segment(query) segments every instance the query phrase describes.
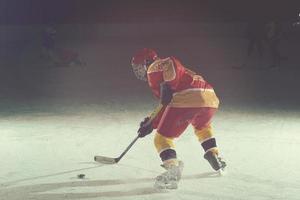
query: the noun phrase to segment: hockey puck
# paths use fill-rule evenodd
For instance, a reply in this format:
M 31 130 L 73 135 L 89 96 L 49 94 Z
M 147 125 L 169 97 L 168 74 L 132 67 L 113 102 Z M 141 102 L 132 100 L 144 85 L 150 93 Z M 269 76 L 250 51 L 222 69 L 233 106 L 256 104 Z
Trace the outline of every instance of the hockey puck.
M 79 174 L 78 173 L 77 178 L 82 179 L 83 179 L 85 178 L 85 174 Z

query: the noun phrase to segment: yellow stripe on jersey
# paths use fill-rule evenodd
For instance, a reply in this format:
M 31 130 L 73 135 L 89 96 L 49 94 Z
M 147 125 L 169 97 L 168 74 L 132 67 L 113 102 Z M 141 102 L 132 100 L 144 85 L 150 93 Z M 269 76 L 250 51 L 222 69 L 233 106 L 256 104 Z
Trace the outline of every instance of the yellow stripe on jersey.
M 189 89 L 187 89 L 173 94 L 173 98 L 169 105 L 169 106 L 174 107 L 205 107 L 218 108 L 219 104 L 219 100 L 215 93 L 213 89 L 193 88 Z
M 159 59 L 153 62 L 149 67 L 147 72 L 148 74 L 156 72 L 163 72 L 163 77 L 164 81 L 171 81 L 175 79 L 176 77 L 176 72 L 173 60 L 170 58 L 167 58 L 163 59 Z

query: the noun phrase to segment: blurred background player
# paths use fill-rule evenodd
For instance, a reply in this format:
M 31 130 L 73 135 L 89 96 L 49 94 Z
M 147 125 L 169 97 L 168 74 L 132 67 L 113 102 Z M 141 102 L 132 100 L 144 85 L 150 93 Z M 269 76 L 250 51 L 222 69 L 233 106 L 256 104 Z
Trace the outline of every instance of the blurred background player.
M 287 58 L 282 56 L 280 52 L 280 43 L 282 39 L 283 35 L 283 31 L 282 24 L 278 21 L 274 20 L 267 23 L 266 27 L 267 31 L 267 44 L 268 42 L 271 58 L 271 62 L 270 67 L 280 67 L 281 62 L 282 60 L 286 60 Z
M 52 63 L 57 67 L 81 66 L 85 66 L 85 63 L 80 57 L 78 53 L 72 49 L 68 48 L 62 48 L 57 46 L 56 37 L 57 39 L 57 33 L 56 29 L 52 26 L 48 26 L 43 30 L 42 37 L 42 46 L 43 52 L 42 50 L 43 55 L 42 55 L 45 59 L 51 63 Z
M 55 28 L 51 26 L 49 26 L 45 28 L 42 33 L 42 57 L 46 59 L 54 62 L 58 62 L 58 57 L 57 57 L 55 52 L 56 46 L 56 38 L 57 32 Z
M 258 67 L 262 67 L 263 54 L 264 50 L 265 30 L 265 23 L 261 20 L 263 19 L 255 19 L 255 18 L 248 21 L 246 29 L 246 37 L 248 41 L 247 54 L 245 60 L 244 58 L 244 62 L 241 67 L 247 67 L 247 66 L 249 63 L 251 56 L 254 55 L 255 51 L 254 52 L 255 48 L 259 56 L 257 57 L 258 62 L 257 63 Z
M 136 53 L 132 60 L 132 67 L 135 75 L 139 80 L 147 81 L 153 93 L 160 101 L 162 108 L 156 118 L 151 122 L 147 116 L 140 124 L 138 132 L 139 136 L 143 137 L 151 133 L 153 129 L 157 129 L 154 139 L 156 149 L 162 161 L 162 165 L 167 171 L 157 177 L 155 185 L 159 187 L 168 188 L 177 188 L 177 182 L 181 179 L 181 174 L 183 167 L 183 162 L 178 160 L 173 140 L 181 135 L 185 131 L 189 124 L 193 125 L 195 134 L 200 142 L 205 152 L 204 157 L 210 164 L 214 170 L 222 170 L 226 165 L 224 161 L 219 157 L 219 153 L 213 133 L 211 123 L 212 118 L 217 110 L 219 104 L 219 100 L 216 95 L 212 86 L 205 81 L 202 76 L 198 75 L 194 72 L 186 68 L 175 57 L 159 58 L 154 50 L 145 48 Z

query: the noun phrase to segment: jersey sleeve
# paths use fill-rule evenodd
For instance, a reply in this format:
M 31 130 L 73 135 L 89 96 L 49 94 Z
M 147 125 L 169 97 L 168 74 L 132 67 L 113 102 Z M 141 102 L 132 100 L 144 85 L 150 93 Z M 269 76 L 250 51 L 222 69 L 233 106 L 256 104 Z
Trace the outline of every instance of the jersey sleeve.
M 173 57 L 168 57 L 166 58 L 157 60 L 151 65 L 150 66 L 147 73 L 149 86 L 156 97 L 159 98 L 160 96 L 160 84 L 164 82 L 165 82 L 169 85 L 172 90 L 175 90 L 179 82 L 181 70 L 178 67 L 178 61 Z

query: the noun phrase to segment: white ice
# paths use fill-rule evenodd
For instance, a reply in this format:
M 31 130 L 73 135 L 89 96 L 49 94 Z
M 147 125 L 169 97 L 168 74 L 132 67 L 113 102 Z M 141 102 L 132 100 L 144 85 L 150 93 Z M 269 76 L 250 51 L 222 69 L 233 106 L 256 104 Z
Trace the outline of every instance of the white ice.
M 295 113 L 279 111 L 257 113 L 240 110 L 220 110 L 214 121 L 215 132 L 219 147 L 228 164 L 226 176 L 218 177 L 203 158 L 203 152 L 193 133 L 192 128 L 188 129 L 182 137 L 176 141 L 179 158 L 183 160 L 185 164 L 182 180 L 178 190 L 165 192 L 153 190 L 153 178 L 164 170 L 159 166 L 160 161 L 154 149 L 152 135 L 138 141 L 119 163 L 115 165 L 104 165 L 93 162 L 93 155 L 99 155 L 117 157 L 126 147 L 136 135 L 137 122 L 150 110 L 151 104 L 139 111 L 130 111 L 130 107 L 109 114 L 103 106 L 89 106 L 79 112 L 65 115 L 60 114 L 46 115 L 40 114 L 1 118 L 1 150 L 0 155 L 2 160 L 0 173 L 1 181 L 0 199 L 52 199 L 152 199 L 286 199 L 293 200 L 299 199 L 300 189 L 300 163 L 299 159 L 300 145 L 299 129 L 300 119 Z M 77 179 L 77 175 L 82 173 L 86 175 L 85 179 Z

